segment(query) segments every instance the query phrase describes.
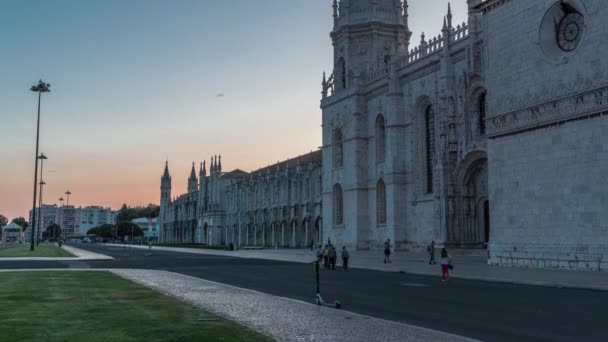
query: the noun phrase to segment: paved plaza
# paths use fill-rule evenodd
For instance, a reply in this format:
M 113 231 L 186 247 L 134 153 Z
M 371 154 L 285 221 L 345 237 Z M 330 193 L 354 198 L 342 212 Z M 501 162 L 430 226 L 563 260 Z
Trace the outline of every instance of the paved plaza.
M 267 334 L 278 341 L 333 341 L 337 342 L 398 341 L 431 341 L 474 341 L 467 338 L 405 324 L 374 318 L 345 311 L 337 310 L 258 292 L 164 271 L 138 270 L 113 270 L 112 272 L 121 276 L 198 306 Z
M 608 291 L 540 286 L 460 278 L 454 278 L 446 283 L 441 282 L 437 274 L 427 275 L 355 268 L 346 272 L 340 269 L 334 271 L 322 270 L 320 274 L 320 289 L 325 302 L 332 304 L 336 299 L 342 302 L 342 309 L 325 308 L 336 317 L 354 314 L 404 324 L 409 327 L 415 326 L 482 341 L 602 341 L 606 338 L 603 329 L 603 312 L 608 304 Z M 78 248 L 109 256 L 115 259 L 76 261 L 72 260 L 4 262 L 0 266 L 5 269 L 108 270 L 133 270 L 166 271 L 215 283 L 263 293 L 271 298 L 282 298 L 308 306 L 315 302 L 315 278 L 314 265 L 308 263 L 304 255 L 311 251 L 272 251 L 273 254 L 300 255 L 298 262 L 194 253 L 175 252 L 152 248 L 152 255 L 145 249 L 82 243 Z M 192 296 L 191 300 L 199 300 L 205 285 L 193 284 L 193 289 L 176 281 L 175 287 L 178 297 Z M 228 307 L 243 306 L 247 310 L 249 302 L 234 300 Z M 370 325 L 367 330 L 372 332 L 369 341 L 384 341 L 375 337 L 376 331 Z M 211 295 L 209 304 L 222 306 Z M 271 251 L 242 251 L 242 253 L 270 253 Z M 332 336 L 331 328 L 324 328 L 323 332 Z M 283 316 L 290 317 L 290 311 L 281 310 Z M 321 326 L 309 326 L 310 331 L 319 330 Z M 573 273 L 575 275 L 592 275 L 593 273 Z M 158 280 L 162 286 L 173 286 Z M 281 328 L 270 326 L 267 331 Z M 438 267 L 425 265 L 434 271 Z M 252 323 L 261 324 L 265 321 L 260 320 Z M 215 254 L 231 252 L 214 251 Z M 265 308 L 255 308 L 263 313 Z M 388 268 L 400 262 L 396 260 Z M 339 332 L 342 326 L 333 328 Z M 424 261 L 417 261 L 422 267 Z M 365 326 L 362 319 L 359 325 Z

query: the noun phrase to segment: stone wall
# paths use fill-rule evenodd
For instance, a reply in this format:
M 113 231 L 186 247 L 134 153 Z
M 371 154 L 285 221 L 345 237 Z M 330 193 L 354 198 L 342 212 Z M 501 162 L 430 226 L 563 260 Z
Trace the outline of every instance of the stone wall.
M 497 264 L 569 268 L 597 269 L 597 261 L 608 262 L 608 173 L 608 113 L 604 115 L 489 141 L 490 191 L 492 209 L 491 226 L 490 262 Z

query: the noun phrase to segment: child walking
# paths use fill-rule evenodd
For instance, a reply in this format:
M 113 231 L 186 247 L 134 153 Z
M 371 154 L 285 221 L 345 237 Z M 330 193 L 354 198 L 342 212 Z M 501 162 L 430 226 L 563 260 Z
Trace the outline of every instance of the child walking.
M 448 280 L 449 276 L 449 269 L 450 261 L 448 253 L 445 247 L 441 251 L 441 257 L 440 262 L 442 274 L 442 281 L 444 282 Z

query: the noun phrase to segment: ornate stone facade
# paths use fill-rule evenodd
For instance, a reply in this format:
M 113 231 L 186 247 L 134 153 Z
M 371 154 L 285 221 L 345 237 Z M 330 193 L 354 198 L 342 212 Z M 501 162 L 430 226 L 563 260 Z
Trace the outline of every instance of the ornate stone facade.
M 490 264 L 593 269 L 608 269 L 608 108 L 608 59 L 602 57 L 608 50 L 608 9 L 602 0 L 466 0 L 469 13 L 467 22 L 455 26 L 448 7 L 440 35 L 429 39 L 423 34 L 418 45 L 411 49 L 407 0 L 344 0 L 332 2 L 334 26 L 331 35 L 334 51 L 334 71 L 322 79 L 322 151 L 250 173 L 237 170 L 222 174 L 220 163 L 214 160 L 209 177 L 202 166 L 200 190 L 196 190 L 194 167 L 188 193 L 172 201 L 170 197 L 170 177 L 166 168 L 161 184 L 161 212 L 164 242 L 194 242 L 264 246 L 298 246 L 328 240 L 359 249 L 379 249 L 389 237 L 398 249 L 424 249 L 433 239 L 439 246 L 487 248 Z
M 407 3 L 398 0 L 370 1 L 334 1 L 334 28 L 331 34 L 334 50 L 334 71 L 329 77 L 323 77 L 323 197 L 324 237 L 360 249 L 378 249 L 388 237 L 401 249 L 422 249 L 432 241 L 447 246 L 489 248 L 489 262 L 499 264 L 596 269 L 607 267 L 608 251 L 608 183 L 602 175 L 608 173 L 608 73 L 608 62 L 599 56 L 608 49 L 607 32 L 602 23 L 608 20 L 608 11 L 601 0 L 466 1 L 470 13 L 466 24 L 454 25 L 448 8 L 440 35 L 428 40 L 423 34 L 419 44 L 411 50 Z
M 230 172 L 222 172 L 221 158 L 212 158 L 209 176 L 206 171 L 206 163 L 201 165 L 198 179 L 193 165 L 188 184 L 188 193 L 171 200 L 171 180 L 167 163 L 161 182 L 161 204 L 160 215 L 162 224 L 160 237 L 161 243 L 195 243 L 213 245 L 258 246 L 304 247 L 322 240 L 321 197 L 321 150 L 295 158 L 249 173 L 237 169 Z

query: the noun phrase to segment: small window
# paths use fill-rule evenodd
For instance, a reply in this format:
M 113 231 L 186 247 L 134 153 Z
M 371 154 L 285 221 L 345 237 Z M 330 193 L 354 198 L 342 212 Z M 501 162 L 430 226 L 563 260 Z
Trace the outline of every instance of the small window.
M 479 125 L 480 135 L 485 135 L 486 131 L 485 118 L 486 120 L 486 93 L 482 93 L 479 98 L 478 108 L 479 114 Z
M 333 191 L 334 213 L 334 224 L 337 225 L 341 225 L 344 223 L 343 212 L 343 194 L 341 186 L 337 183 L 334 187 Z
M 435 148 L 435 141 L 434 118 L 434 111 L 432 106 L 428 106 L 425 111 L 425 130 L 426 164 L 426 193 L 433 193 L 433 172 Z
M 346 71 L 345 60 L 341 57 L 338 61 L 338 75 L 337 79 L 340 83 L 341 89 L 346 89 Z
M 377 207 L 377 221 L 378 225 L 386 224 L 386 192 L 385 185 L 382 179 L 380 179 L 377 184 L 376 193 L 377 197 L 376 201 Z
M 342 132 L 340 128 L 334 130 L 333 138 L 334 158 L 334 168 L 339 168 L 343 166 L 343 139 Z
M 376 142 L 376 161 L 384 161 L 386 153 L 386 130 L 384 117 L 381 115 L 379 115 L 376 120 L 375 130 Z

